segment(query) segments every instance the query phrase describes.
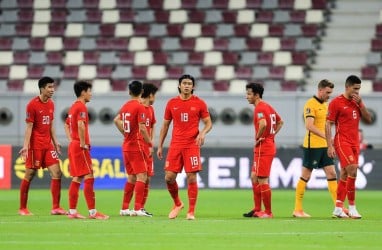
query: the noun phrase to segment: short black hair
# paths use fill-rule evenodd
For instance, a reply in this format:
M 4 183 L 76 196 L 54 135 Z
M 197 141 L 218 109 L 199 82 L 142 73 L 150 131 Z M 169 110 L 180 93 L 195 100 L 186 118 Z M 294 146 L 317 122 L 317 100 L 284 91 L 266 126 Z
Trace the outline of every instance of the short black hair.
M 143 86 L 143 92 L 141 96 L 142 98 L 146 98 L 150 96 L 150 94 L 151 94 L 155 95 L 158 90 L 158 87 L 155 85 L 151 83 L 144 83 Z
M 264 88 L 262 84 L 260 83 L 251 82 L 246 85 L 246 89 L 252 89 L 252 92 L 255 94 L 259 94 L 259 96 L 261 99 L 264 92 Z
M 83 91 L 87 91 L 92 88 L 92 84 L 89 82 L 80 80 L 80 81 L 75 82 L 74 87 L 74 92 L 76 96 L 76 97 L 80 97 L 82 92 Z
M 39 89 L 44 88 L 48 85 L 46 84 L 53 83 L 54 83 L 54 79 L 50 78 L 52 77 L 45 76 L 43 77 L 40 79 L 39 78 L 38 85 Z
M 195 80 L 193 76 L 188 74 L 185 74 L 181 76 L 178 80 L 178 90 L 180 94 L 180 90 L 179 87 L 182 81 L 182 80 L 186 79 L 190 79 L 192 82 L 194 88 L 195 84 Z M 190 92 L 193 93 L 193 90 Z
M 143 85 L 142 82 L 141 82 L 137 80 L 134 80 L 130 82 L 128 86 L 129 90 L 131 94 L 131 95 L 135 96 L 139 96 L 142 92 Z
M 348 76 L 347 80 L 346 78 L 345 86 L 352 86 L 356 84 L 361 84 L 361 79 L 358 77 L 354 75 L 349 75 L 351 76 Z

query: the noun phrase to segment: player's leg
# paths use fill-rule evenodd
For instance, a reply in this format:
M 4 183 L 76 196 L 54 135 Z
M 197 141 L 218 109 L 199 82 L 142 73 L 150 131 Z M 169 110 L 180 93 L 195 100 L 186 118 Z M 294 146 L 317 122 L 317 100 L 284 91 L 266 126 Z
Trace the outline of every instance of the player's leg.
M 347 194 L 349 205 L 349 215 L 350 217 L 355 219 L 359 219 L 362 217 L 358 212 L 356 208 L 355 201 L 355 193 L 356 191 L 355 184 L 357 173 L 358 165 L 354 164 L 352 164 L 348 166 L 347 165 L 346 169 L 348 173 L 347 180 L 346 179 Z
M 19 212 L 20 215 L 34 215 L 28 210 L 27 205 L 29 192 L 30 184 L 34 177 L 37 170 L 35 169 L 26 167 L 24 177 L 21 182 L 20 187 L 20 192 L 19 197 L 20 201 Z
M 328 190 L 332 199 L 334 205 L 336 203 L 337 195 L 337 191 L 338 187 L 337 182 L 337 177 L 334 165 L 327 165 L 329 166 L 325 166 L 323 169 L 327 178 L 328 186 Z
M 303 207 L 303 198 L 306 190 L 306 186 L 311 176 L 312 170 L 314 169 L 303 166 L 301 171 L 301 175 L 300 178 L 297 183 L 295 193 L 295 207 L 293 213 L 293 217 L 301 217 L 305 218 L 306 217 L 310 217 L 310 215 L 304 212 Z
M 170 212 L 168 217 L 171 219 L 175 219 L 184 205 L 179 196 L 179 190 L 178 185 L 176 181 L 177 174 L 181 172 L 183 167 L 183 160 L 181 152 L 181 149 L 177 149 L 170 147 L 168 151 L 166 159 L 165 174 L 165 180 L 168 191 L 170 195 L 173 200 L 174 204 Z
M 123 216 L 130 216 L 134 214 L 134 209 L 130 210 L 129 208 L 132 197 L 134 193 L 134 191 L 136 180 L 136 176 L 134 173 L 129 161 L 129 157 L 127 156 L 128 152 L 122 152 L 125 170 L 125 173 L 128 175 L 127 180 L 124 186 L 124 190 L 122 203 L 122 207 L 120 211 L 120 215 Z

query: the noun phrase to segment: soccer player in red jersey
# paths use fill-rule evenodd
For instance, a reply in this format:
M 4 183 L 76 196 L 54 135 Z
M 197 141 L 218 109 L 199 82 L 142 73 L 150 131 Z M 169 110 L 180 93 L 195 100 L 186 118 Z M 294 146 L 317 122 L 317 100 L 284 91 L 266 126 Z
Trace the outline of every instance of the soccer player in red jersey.
M 176 181 L 177 174 L 181 172 L 184 168 L 187 177 L 189 209 L 186 218 L 190 220 L 195 220 L 195 207 L 198 193 L 197 178 L 197 173 L 203 169 L 200 160 L 200 148 L 204 143 L 205 137 L 212 127 L 212 123 L 206 103 L 200 98 L 194 95 L 193 92 L 195 85 L 195 79 L 190 75 L 184 75 L 179 78 L 178 90 L 180 95 L 169 100 L 165 109 L 164 120 L 160 131 L 157 155 L 159 159 L 163 159 L 163 144 L 168 132 L 169 126 L 173 120 L 172 140 L 169 147 L 165 164 L 165 179 L 168 190 L 175 204 L 169 214 L 170 219 L 175 219 L 184 205 L 180 198 L 178 192 L 178 185 Z M 203 129 L 199 131 L 199 125 L 200 119 L 204 124 Z
M 254 109 L 255 144 L 254 149 L 254 160 L 251 175 L 254 202 L 255 208 L 242 216 L 246 217 L 273 218 L 271 206 L 271 189 L 268 182 L 270 174 L 272 162 L 276 153 L 276 146 L 274 140 L 275 136 L 279 131 L 284 123 L 281 118 L 271 105 L 262 100 L 264 89 L 262 85 L 258 83 L 248 83 L 246 86 L 246 98 L 249 104 L 253 104 L 255 108 Z M 262 203 L 264 206 L 264 211 L 262 211 Z
M 146 183 L 145 187 L 144 198 L 142 205 L 143 209 L 144 208 L 147 200 L 150 186 L 150 181 L 152 176 L 154 176 L 154 164 L 153 157 L 154 149 L 153 151 L 154 141 L 155 129 L 156 119 L 154 110 L 153 105 L 155 101 L 155 96 L 158 89 L 154 84 L 148 83 L 143 83 L 143 92 L 141 96 L 141 103 L 145 106 L 147 117 L 146 115 L 146 120 L 145 124 L 151 140 L 152 145 L 148 144 L 145 149 L 148 156 L 147 162 L 148 170 L 147 174 L 148 174 Z
M 328 156 L 332 158 L 337 156 L 341 165 L 340 174 L 340 179 L 338 184 L 336 205 L 332 215 L 333 217 L 344 218 L 350 217 L 356 219 L 363 217 L 358 212 L 355 205 L 355 184 L 357 173 L 360 148 L 359 143 L 359 122 L 362 117 L 366 123 L 371 123 L 372 119 L 359 93 L 361 86 L 361 81 L 356 75 L 351 75 L 346 79 L 345 86 L 345 92 L 332 100 L 329 105 L 326 126 L 326 138 L 328 146 Z M 348 215 L 344 212 L 343 205 L 347 195 L 349 206 Z M 335 131 L 334 140 L 332 137 L 332 128 L 335 124 Z
M 68 155 L 69 161 L 69 168 L 72 179 L 69 189 L 69 213 L 68 217 L 72 219 L 84 219 L 85 217 L 77 212 L 77 206 L 79 195 L 79 191 L 81 183 L 84 179 L 84 194 L 89 212 L 89 218 L 104 220 L 110 217 L 97 211 L 95 207 L 95 203 L 94 180 L 90 150 L 89 123 L 88 111 L 86 105 L 86 103 L 90 101 L 92 94 L 91 89 L 92 87 L 91 83 L 84 81 L 79 81 L 74 84 L 74 90 L 77 100 L 73 103 L 68 112 L 68 116 L 64 126 L 66 135 L 69 141 Z
M 53 125 L 54 115 L 54 104 L 51 99 L 55 90 L 55 84 L 53 79 L 49 77 L 42 77 L 38 82 L 38 86 L 40 91 L 40 95 L 35 97 L 27 104 L 26 111 L 26 128 L 23 146 L 19 153 L 25 161 L 25 174 L 20 186 L 20 202 L 19 215 L 33 215 L 27 208 L 28 195 L 31 181 L 39 168 L 47 168 L 51 176 L 51 182 L 50 186 L 52 198 L 52 206 L 51 215 L 63 215 L 67 213 L 64 209 L 60 208 L 61 182 L 62 173 L 59 165 L 58 154 L 61 154 L 61 147 L 57 139 Z
M 143 89 L 142 83 L 136 80 L 129 83 L 129 93 L 132 98 L 123 105 L 114 120 L 115 125 L 124 137 L 122 149 L 125 170 L 128 175 L 128 179 L 125 184 L 122 208 L 119 215 L 142 216 L 150 217 L 153 215 L 145 210 L 143 206 L 145 192 L 145 188 L 147 180 L 148 164 L 147 166 L 148 154 L 147 156 L 148 147 L 152 147 L 151 138 L 146 127 L 146 119 L 147 115 L 145 106 L 141 104 L 140 99 Z M 128 207 L 132 196 L 133 190 L 135 195 L 134 211 L 130 211 Z

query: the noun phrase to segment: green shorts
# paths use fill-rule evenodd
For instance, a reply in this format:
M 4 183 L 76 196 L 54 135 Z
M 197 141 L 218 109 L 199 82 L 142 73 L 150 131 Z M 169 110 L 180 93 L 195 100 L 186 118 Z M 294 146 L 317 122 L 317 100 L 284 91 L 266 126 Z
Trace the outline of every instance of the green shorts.
M 333 159 L 328 157 L 327 153 L 327 149 L 326 147 L 324 148 L 313 148 L 307 149 L 309 148 L 303 148 L 303 166 L 307 168 L 314 169 L 322 168 L 330 165 L 334 165 L 334 161 Z

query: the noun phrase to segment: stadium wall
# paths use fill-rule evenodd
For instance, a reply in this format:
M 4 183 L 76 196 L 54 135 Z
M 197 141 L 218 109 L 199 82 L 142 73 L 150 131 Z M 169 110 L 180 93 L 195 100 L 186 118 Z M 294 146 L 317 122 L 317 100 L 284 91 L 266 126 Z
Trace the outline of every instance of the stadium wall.
M 202 149 L 203 171 L 199 173 L 198 184 L 200 188 L 211 189 L 251 189 L 250 173 L 252 162 L 252 148 L 212 148 L 208 147 Z M 120 146 L 101 147 L 95 146 L 91 150 L 96 189 L 117 189 L 122 190 L 126 179 L 121 154 Z M 270 184 L 273 189 L 294 189 L 301 174 L 302 152 L 301 148 L 279 148 L 273 163 L 270 178 Z M 0 189 L 19 189 L 20 182 L 24 175 L 25 167 L 18 153 L 21 148 L 8 145 L 0 145 Z M 363 151 L 359 158 L 359 167 L 356 185 L 356 189 L 377 190 L 382 190 L 382 171 L 380 167 L 382 163 L 382 150 L 377 149 Z M 154 157 L 155 174 L 151 180 L 151 187 L 157 189 L 165 189 L 163 162 Z M 327 189 L 327 182 L 323 170 L 314 170 L 308 185 L 308 189 Z M 67 156 L 67 148 L 64 148 L 60 163 L 63 174 L 63 188 L 68 188 L 71 179 L 69 173 L 69 162 Z M 33 188 L 48 188 L 50 180 L 49 171 L 39 170 L 33 183 Z M 186 184 L 185 173 L 180 173 L 177 180 L 180 188 L 184 188 Z

